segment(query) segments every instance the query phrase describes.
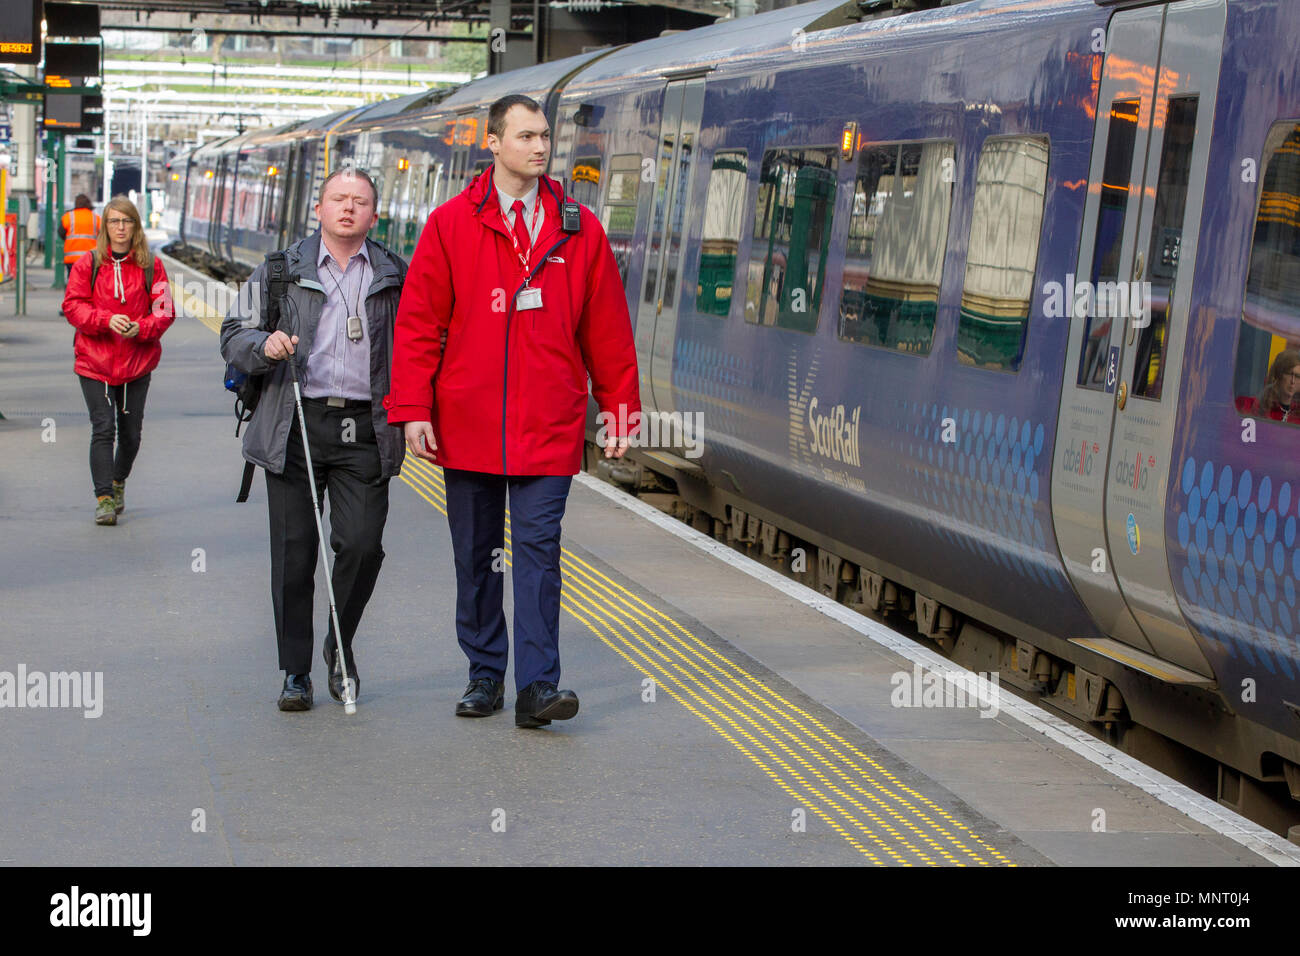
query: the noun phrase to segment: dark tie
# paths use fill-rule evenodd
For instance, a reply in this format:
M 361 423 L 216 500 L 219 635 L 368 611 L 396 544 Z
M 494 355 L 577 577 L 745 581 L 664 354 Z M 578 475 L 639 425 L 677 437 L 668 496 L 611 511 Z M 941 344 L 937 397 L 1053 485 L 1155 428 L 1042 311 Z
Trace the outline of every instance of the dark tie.
M 511 207 L 515 217 L 514 222 L 514 233 L 517 238 L 521 252 L 527 257 L 531 243 L 528 228 L 524 221 L 524 201 L 516 199 Z

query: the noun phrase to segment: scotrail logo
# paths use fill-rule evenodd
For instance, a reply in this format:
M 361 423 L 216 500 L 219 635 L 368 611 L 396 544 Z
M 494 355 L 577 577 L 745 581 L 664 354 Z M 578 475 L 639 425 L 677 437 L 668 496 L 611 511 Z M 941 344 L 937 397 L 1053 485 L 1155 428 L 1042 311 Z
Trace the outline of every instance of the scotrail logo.
M 7 708 L 23 709 L 60 708 L 83 709 L 85 718 L 99 718 L 103 712 L 103 672 L 28 672 L 26 664 L 19 664 L 16 673 L 0 670 L 0 709 Z
M 856 405 L 850 413 L 842 403 L 819 411 L 820 399 L 813 395 L 808 405 L 808 440 L 812 452 L 840 463 L 861 467 L 859 435 L 860 431 L 861 407 Z
M 821 467 L 817 459 L 829 459 L 841 464 L 861 467 L 860 444 L 861 406 L 847 406 L 841 403 L 831 405 L 813 392 L 820 364 L 820 354 L 814 351 L 808 371 L 803 377 L 799 375 L 797 358 L 791 354 L 788 366 L 789 449 L 791 457 L 810 467 Z

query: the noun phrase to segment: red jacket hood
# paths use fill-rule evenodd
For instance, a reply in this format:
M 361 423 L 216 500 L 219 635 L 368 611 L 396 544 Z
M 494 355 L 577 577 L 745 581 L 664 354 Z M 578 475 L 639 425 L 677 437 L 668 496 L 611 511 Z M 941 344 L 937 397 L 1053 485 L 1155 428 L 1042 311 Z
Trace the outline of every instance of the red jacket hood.
M 474 215 L 485 223 L 503 234 L 507 234 L 506 226 L 495 212 L 500 206 L 495 202 L 495 187 L 493 179 L 494 167 L 489 167 L 470 182 L 465 191 L 473 209 Z M 564 195 L 562 183 L 544 174 L 539 177 L 538 188 L 546 219 L 538 239 L 538 245 L 544 244 L 550 236 L 551 232 L 559 230 L 561 207 Z

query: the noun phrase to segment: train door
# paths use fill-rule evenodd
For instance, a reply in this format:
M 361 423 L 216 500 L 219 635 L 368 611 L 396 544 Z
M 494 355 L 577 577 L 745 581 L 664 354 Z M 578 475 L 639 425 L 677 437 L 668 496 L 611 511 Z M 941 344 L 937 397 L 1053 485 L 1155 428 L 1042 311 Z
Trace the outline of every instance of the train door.
M 188 200 L 191 195 L 191 171 L 194 167 L 193 153 L 185 155 L 185 168 L 182 174 L 182 188 L 179 201 L 179 222 L 177 228 L 177 236 L 183 244 L 187 241 L 185 231 L 187 223 L 188 207 Z
M 234 261 L 234 247 L 238 205 L 241 197 L 240 180 L 242 160 L 248 155 L 240 150 L 235 152 L 229 162 L 224 180 L 223 211 L 228 207 L 228 215 L 223 214 L 223 223 L 219 232 L 218 255 L 228 261 Z
M 1116 13 L 1111 22 L 1098 105 L 1089 192 L 1077 271 L 1063 285 L 1061 298 L 1071 322 L 1053 470 L 1053 517 L 1065 564 L 1078 593 L 1109 640 L 1081 641 L 1097 651 L 1174 682 L 1205 683 L 1213 672 L 1186 627 L 1173 595 L 1165 543 L 1166 492 L 1190 303 L 1226 17 L 1225 0 L 1185 0 L 1170 5 Z
M 277 230 L 275 238 L 275 249 L 284 249 L 292 240 L 299 193 L 298 179 L 301 150 L 301 141 L 293 141 L 290 145 L 284 167 L 281 186 L 280 207 L 278 214 Z
M 642 405 L 646 410 L 673 411 L 672 369 L 687 227 L 687 203 L 694 159 L 698 151 L 705 81 L 702 76 L 670 81 L 665 90 L 644 271 L 635 331 Z
M 226 200 L 227 184 L 227 155 L 220 155 L 215 165 L 213 184 L 211 192 L 211 203 L 208 224 L 207 251 L 219 258 L 223 257 L 220 246 L 222 224 Z

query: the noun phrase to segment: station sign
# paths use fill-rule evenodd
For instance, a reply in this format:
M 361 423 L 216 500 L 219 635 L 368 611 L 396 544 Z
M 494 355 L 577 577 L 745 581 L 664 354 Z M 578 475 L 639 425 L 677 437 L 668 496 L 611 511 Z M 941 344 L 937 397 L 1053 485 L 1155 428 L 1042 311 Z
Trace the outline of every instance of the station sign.
M 97 43 L 57 43 L 51 42 L 45 44 L 45 76 L 72 77 L 98 77 L 101 73 L 101 55 L 102 47 Z
M 6 0 L 3 14 L 0 18 L 0 64 L 38 64 L 41 59 L 41 24 L 43 16 L 42 0 Z
M 50 1 L 44 4 L 44 14 L 48 36 L 67 38 L 98 38 L 100 34 L 100 7 L 87 3 L 59 2 Z
M 44 99 L 43 127 L 47 129 L 56 129 L 66 131 L 80 131 L 82 127 L 82 96 L 78 94 L 47 93 Z

